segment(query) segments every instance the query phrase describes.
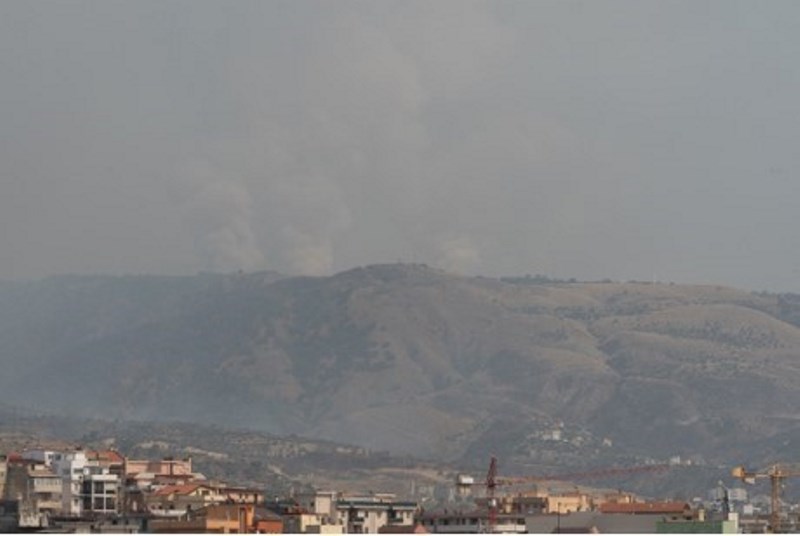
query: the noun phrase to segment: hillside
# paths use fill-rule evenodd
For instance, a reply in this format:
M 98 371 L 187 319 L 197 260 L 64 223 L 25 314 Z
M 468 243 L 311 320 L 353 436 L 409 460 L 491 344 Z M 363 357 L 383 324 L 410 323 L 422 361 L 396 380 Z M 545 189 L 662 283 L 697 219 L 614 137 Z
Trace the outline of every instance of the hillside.
M 419 265 L 382 265 L 356 269 L 325 278 L 288 278 L 269 273 L 183 277 L 58 277 L 32 283 L 0 283 L 0 402 L 91 417 L 184 421 L 253 428 L 276 434 L 296 434 L 481 466 L 491 451 L 519 468 L 543 471 L 611 463 L 629 463 L 678 455 L 712 463 L 759 461 L 787 451 L 800 437 L 800 301 L 794 296 L 756 294 L 723 287 L 633 283 L 565 283 L 532 278 L 498 279 L 460 277 Z
M 413 491 L 417 498 L 426 500 L 447 495 L 455 479 L 455 470 L 434 462 L 390 455 L 386 452 L 376 452 L 356 446 L 293 436 L 280 437 L 255 431 L 176 422 L 109 421 L 39 414 L 0 405 L 0 453 L 17 452 L 30 448 L 75 448 L 102 449 L 113 448 L 132 458 L 158 459 L 163 457 L 192 458 L 194 469 L 208 478 L 265 489 L 273 496 L 313 486 L 346 490 L 378 489 L 408 495 Z

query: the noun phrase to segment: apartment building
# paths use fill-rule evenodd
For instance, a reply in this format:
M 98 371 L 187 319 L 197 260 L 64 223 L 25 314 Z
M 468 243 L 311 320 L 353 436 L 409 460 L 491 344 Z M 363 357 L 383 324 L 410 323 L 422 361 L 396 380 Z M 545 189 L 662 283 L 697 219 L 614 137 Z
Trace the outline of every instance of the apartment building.
M 345 532 L 345 526 L 339 522 L 339 517 L 337 511 L 337 505 L 338 493 L 334 491 L 319 491 L 295 494 L 293 503 L 282 508 L 285 529 L 289 533 L 341 534 Z
M 86 515 L 111 515 L 120 511 L 121 478 L 119 474 L 112 473 L 113 465 L 106 460 L 90 459 L 86 452 L 79 450 L 72 452 L 56 453 L 52 460 L 53 472 L 61 478 L 62 490 L 61 498 L 63 515 L 75 517 Z
M 46 527 L 50 518 L 61 513 L 61 479 L 42 463 L 18 458 L 7 464 L 5 483 L 5 500 L 17 502 L 17 512 L 21 527 L 32 529 Z
M 82 512 L 103 515 L 113 515 L 120 511 L 120 497 L 120 483 L 119 476 L 114 474 L 109 473 L 107 469 L 100 469 L 100 472 L 90 472 L 84 475 L 82 480 L 81 487 Z
M 382 527 L 391 526 L 414 526 L 414 517 L 418 510 L 417 502 L 407 501 L 397 501 L 394 494 L 343 495 L 339 496 L 336 506 L 338 520 L 338 524 L 343 525 L 346 533 L 377 533 Z

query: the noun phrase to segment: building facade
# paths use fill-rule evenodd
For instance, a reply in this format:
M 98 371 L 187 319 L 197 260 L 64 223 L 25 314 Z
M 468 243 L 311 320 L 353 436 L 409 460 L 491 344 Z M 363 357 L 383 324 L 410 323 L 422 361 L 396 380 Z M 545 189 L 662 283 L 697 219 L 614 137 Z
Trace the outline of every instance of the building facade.
M 336 505 L 338 524 L 344 526 L 347 533 L 377 533 L 380 528 L 387 526 L 414 526 L 414 517 L 418 510 L 418 503 L 407 501 L 398 501 L 393 494 L 372 494 L 360 496 L 340 496 Z

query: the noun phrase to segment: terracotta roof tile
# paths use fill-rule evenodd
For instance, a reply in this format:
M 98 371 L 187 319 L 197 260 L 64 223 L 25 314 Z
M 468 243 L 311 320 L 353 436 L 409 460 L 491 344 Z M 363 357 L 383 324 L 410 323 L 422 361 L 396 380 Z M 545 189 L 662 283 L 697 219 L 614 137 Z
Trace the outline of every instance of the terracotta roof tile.
M 91 460 L 104 461 L 115 463 L 124 463 L 124 457 L 117 452 L 112 450 L 105 450 L 101 451 L 87 451 L 87 458 Z

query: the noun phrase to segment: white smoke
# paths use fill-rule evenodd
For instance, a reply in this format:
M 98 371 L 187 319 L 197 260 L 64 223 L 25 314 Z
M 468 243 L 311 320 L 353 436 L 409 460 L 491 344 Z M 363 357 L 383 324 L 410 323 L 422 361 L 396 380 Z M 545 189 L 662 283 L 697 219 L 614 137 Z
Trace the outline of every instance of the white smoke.
M 268 252 L 269 268 L 293 274 L 323 275 L 358 264 L 389 261 L 405 257 L 459 271 L 479 271 L 484 237 L 475 232 L 464 238 L 461 230 L 480 213 L 475 210 L 487 185 L 471 176 L 482 172 L 464 164 L 482 154 L 487 144 L 477 131 L 460 129 L 461 111 L 452 108 L 431 115 L 431 104 L 453 98 L 474 102 L 491 85 L 490 68 L 502 62 L 514 43 L 505 27 L 481 4 L 463 3 L 456 11 L 420 5 L 422 11 L 400 4 L 390 9 L 398 18 L 387 17 L 383 9 L 322 8 L 326 16 L 304 20 L 303 32 L 312 37 L 291 53 L 291 66 L 279 60 L 267 65 L 260 49 L 233 48 L 238 54 L 227 59 L 226 75 L 231 79 L 228 122 L 237 136 L 211 132 L 203 151 L 214 161 L 216 173 L 199 188 L 193 213 L 218 220 L 202 227 L 203 253 L 213 267 L 249 268 L 266 262 L 261 250 Z M 529 154 L 529 147 L 507 143 L 517 137 L 503 124 L 500 152 Z M 494 168 L 498 161 L 515 160 L 515 154 L 504 155 L 485 164 Z M 414 34 L 408 32 L 410 26 L 397 20 L 413 20 Z M 273 46 L 284 44 L 278 32 Z M 465 182 L 475 183 L 476 188 L 463 188 Z
M 439 258 L 438 265 L 447 271 L 455 273 L 466 273 L 475 270 L 479 265 L 481 261 L 480 252 L 469 236 L 460 236 L 455 238 L 445 239 L 441 245 L 441 255 Z
M 207 163 L 195 163 L 189 167 L 180 179 L 180 183 L 192 192 L 184 207 L 186 221 L 191 227 L 197 253 L 208 270 L 222 272 L 240 270 L 250 271 L 265 268 L 265 257 L 258 245 L 257 238 L 252 227 L 253 209 L 251 196 L 244 184 L 224 176 Z
M 333 247 L 331 241 L 301 230 L 289 224 L 282 230 L 282 237 L 287 243 L 286 251 L 294 273 L 306 275 L 325 275 L 330 273 L 333 263 Z

